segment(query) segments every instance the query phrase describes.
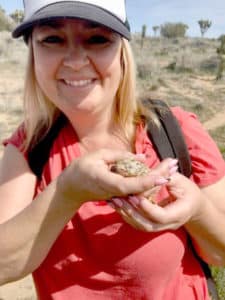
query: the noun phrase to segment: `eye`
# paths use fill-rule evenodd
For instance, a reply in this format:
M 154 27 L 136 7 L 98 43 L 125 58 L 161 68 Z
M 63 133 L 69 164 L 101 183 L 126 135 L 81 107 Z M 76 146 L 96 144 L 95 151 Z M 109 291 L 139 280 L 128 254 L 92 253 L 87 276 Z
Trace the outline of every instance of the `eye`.
M 97 44 L 102 45 L 108 43 L 110 41 L 109 38 L 106 37 L 102 35 L 95 35 L 91 36 L 89 39 L 88 37 L 87 43 L 91 45 L 94 44 L 92 45 L 96 44 L 99 45 Z
M 42 41 L 43 43 L 52 44 L 60 44 L 64 42 L 63 38 L 60 38 L 62 37 L 51 35 L 53 36 L 48 36 L 43 39 Z

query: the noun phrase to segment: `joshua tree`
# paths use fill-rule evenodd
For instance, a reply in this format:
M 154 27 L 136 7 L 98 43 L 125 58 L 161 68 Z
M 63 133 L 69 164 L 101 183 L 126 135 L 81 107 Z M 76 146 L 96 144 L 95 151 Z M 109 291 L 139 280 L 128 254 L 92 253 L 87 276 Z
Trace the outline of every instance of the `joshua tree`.
M 155 37 L 157 35 L 157 31 L 159 31 L 160 27 L 158 26 L 154 26 L 152 27 Z
M 145 25 L 142 26 L 141 42 L 141 48 L 143 48 L 144 42 L 146 36 L 147 26 Z
M 207 20 L 199 20 L 198 23 L 200 27 L 201 35 L 203 38 L 205 34 L 210 27 L 211 27 L 212 23 L 211 21 Z

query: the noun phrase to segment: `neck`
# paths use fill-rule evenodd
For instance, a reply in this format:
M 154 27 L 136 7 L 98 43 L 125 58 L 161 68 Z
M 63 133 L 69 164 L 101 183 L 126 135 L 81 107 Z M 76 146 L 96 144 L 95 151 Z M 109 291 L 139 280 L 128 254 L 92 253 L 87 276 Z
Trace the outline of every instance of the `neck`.
M 80 114 L 69 121 L 72 125 L 75 130 L 80 142 L 80 149 L 82 154 L 104 148 L 117 149 L 129 151 L 133 152 L 133 138 L 130 139 L 130 141 L 126 138 L 124 133 L 120 126 L 116 124 L 112 117 L 105 114 L 104 117 L 94 117 L 89 114 L 82 115 Z M 134 136 L 135 128 L 132 128 L 132 137 Z
M 113 130 L 114 126 L 114 122 L 112 119 L 112 117 L 105 114 L 104 116 L 94 116 L 88 113 L 86 114 L 82 114 L 74 115 L 73 118 L 69 118 L 71 123 L 77 134 L 79 138 L 79 140 L 82 140 L 88 137 L 94 136 L 95 137 L 99 135 L 110 133 Z

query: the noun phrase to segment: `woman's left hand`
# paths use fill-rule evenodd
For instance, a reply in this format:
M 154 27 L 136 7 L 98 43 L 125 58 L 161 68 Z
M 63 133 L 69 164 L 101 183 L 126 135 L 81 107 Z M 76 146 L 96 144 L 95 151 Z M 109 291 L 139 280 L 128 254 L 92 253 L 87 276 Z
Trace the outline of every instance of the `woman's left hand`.
M 203 194 L 197 185 L 187 178 L 179 173 L 174 173 L 171 177 L 166 186 L 170 195 L 170 199 L 166 199 L 162 202 L 160 202 L 165 204 L 154 204 L 145 197 L 138 195 L 129 197 L 125 199 L 115 199 L 111 202 L 113 207 L 120 213 L 124 220 L 135 228 L 150 232 L 155 232 L 165 230 L 174 230 L 182 226 L 186 223 L 197 218 L 201 213 L 201 208 L 203 204 L 204 198 Z

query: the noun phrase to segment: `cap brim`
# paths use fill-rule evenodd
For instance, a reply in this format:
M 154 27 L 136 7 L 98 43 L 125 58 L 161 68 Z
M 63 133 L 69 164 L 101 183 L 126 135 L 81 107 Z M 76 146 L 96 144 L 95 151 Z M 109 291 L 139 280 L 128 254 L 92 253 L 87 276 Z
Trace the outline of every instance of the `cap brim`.
M 129 40 L 131 36 L 128 23 L 124 23 L 117 17 L 109 12 L 98 7 L 87 3 L 77 2 L 71 2 L 60 2 L 49 5 L 45 7 L 37 12 L 31 17 L 23 22 L 12 32 L 12 37 L 17 38 L 24 35 L 31 30 L 33 26 L 43 21 L 55 19 L 60 18 L 77 18 L 95 22 L 101 25 L 105 26 L 118 33 L 124 37 Z

